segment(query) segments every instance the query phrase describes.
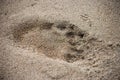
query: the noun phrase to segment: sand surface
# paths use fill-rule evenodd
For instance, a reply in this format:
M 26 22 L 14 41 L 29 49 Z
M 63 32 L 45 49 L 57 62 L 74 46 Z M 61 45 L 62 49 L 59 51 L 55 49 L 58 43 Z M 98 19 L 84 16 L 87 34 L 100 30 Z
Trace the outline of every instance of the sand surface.
M 120 0 L 0 0 L 0 80 L 120 80 L 120 34 L 119 36 L 120 28 Z

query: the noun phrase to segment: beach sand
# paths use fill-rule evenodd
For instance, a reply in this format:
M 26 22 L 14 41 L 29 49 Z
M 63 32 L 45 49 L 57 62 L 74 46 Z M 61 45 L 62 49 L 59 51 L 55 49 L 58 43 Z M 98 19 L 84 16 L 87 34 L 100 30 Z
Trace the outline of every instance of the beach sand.
M 120 34 L 119 36 L 120 28 L 120 1 L 118 0 L 60 0 L 1 0 L 0 3 L 0 80 L 120 80 Z

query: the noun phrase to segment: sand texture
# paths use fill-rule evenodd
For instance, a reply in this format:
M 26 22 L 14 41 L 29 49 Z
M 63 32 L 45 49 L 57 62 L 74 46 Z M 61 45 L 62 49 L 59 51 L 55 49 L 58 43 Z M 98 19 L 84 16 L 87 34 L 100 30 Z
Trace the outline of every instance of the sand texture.
M 120 32 L 120 1 L 118 0 L 0 0 L 0 80 L 120 80 Z

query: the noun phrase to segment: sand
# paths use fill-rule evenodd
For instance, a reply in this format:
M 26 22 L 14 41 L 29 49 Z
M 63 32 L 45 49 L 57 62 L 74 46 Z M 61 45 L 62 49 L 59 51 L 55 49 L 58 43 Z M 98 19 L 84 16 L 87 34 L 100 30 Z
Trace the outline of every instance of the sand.
M 93 1 L 87 0 L 30 0 L 1 0 L 0 3 L 0 80 L 120 80 L 120 37 L 119 33 L 120 29 L 120 10 L 119 12 L 120 6 L 120 1 L 116 0 L 91 0 Z

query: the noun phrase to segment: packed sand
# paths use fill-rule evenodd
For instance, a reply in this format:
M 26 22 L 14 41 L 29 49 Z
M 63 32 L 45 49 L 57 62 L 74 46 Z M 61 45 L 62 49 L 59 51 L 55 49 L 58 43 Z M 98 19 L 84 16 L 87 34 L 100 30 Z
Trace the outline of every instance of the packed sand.
M 118 0 L 60 0 L 1 0 L 0 3 L 0 80 L 120 80 L 120 37 L 119 33 L 120 31 L 120 1 Z

